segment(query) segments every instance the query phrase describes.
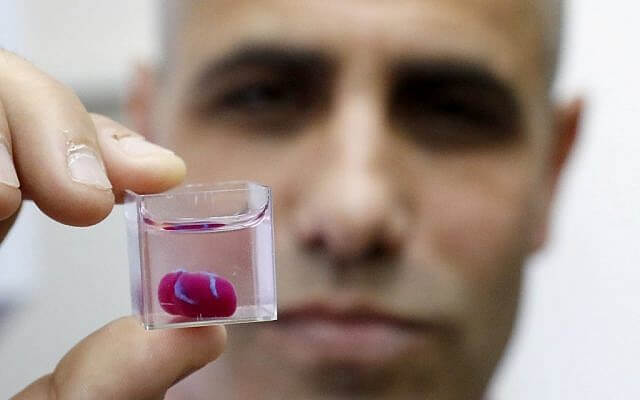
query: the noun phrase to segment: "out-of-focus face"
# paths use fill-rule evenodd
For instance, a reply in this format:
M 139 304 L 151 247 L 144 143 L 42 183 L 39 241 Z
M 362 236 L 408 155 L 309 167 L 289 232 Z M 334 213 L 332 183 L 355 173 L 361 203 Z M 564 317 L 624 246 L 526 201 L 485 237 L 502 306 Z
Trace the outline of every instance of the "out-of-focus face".
M 299 399 L 385 398 L 480 399 L 508 339 L 517 306 L 523 260 L 541 244 L 552 183 L 550 118 L 539 24 L 530 2 L 514 0 L 406 0 L 382 1 L 268 0 L 190 1 L 179 21 L 169 70 L 160 86 L 154 126 L 161 140 L 187 160 L 189 181 L 255 180 L 273 187 L 276 223 L 279 321 L 229 328 L 230 347 L 221 362 L 184 381 L 171 393 L 178 398 Z

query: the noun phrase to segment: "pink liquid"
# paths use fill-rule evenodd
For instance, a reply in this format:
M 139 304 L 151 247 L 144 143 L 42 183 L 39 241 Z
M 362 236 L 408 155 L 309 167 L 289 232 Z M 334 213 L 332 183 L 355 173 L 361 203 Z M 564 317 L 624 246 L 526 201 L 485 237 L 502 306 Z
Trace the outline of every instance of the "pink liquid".
M 271 234 L 272 227 L 270 209 L 265 209 L 252 215 L 245 214 L 234 217 L 212 218 L 202 221 L 164 222 L 143 218 L 139 240 L 142 244 L 141 249 L 141 310 L 144 316 L 145 324 L 148 328 L 158 328 L 168 324 L 191 325 L 204 324 L 211 321 L 228 322 L 238 322 L 262 320 L 269 320 L 275 318 L 275 284 L 272 279 L 273 261 Z M 237 300 L 237 307 L 232 315 L 226 317 L 180 316 L 172 315 L 161 307 L 158 297 L 158 288 L 163 277 L 180 269 L 191 273 L 208 272 L 220 277 L 232 284 Z

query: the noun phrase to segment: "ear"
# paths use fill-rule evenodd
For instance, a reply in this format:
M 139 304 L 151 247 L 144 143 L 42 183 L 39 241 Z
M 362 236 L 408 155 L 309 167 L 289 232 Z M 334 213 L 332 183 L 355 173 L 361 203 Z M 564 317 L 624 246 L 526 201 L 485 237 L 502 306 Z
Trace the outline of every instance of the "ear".
M 558 181 L 575 143 L 578 133 L 579 127 L 583 112 L 584 102 L 582 98 L 576 98 L 570 102 L 557 108 L 555 112 L 555 123 L 554 127 L 555 133 L 555 140 L 552 146 L 551 172 L 552 186 L 552 191 L 555 192 Z
M 576 98 L 568 103 L 557 106 L 554 112 L 553 131 L 553 139 L 551 145 L 551 149 L 547 181 L 547 187 L 543 200 L 543 208 L 533 241 L 533 247 L 536 251 L 543 246 L 547 240 L 551 207 L 553 199 L 555 196 L 560 178 L 570 154 L 574 147 L 579 130 L 584 107 L 584 103 L 582 98 Z
M 155 74 L 153 68 L 147 64 L 138 63 L 135 67 L 130 89 L 127 95 L 125 106 L 128 117 L 133 129 L 144 136 L 148 139 L 153 140 L 152 123 L 151 119 L 153 103 L 155 97 L 156 87 Z

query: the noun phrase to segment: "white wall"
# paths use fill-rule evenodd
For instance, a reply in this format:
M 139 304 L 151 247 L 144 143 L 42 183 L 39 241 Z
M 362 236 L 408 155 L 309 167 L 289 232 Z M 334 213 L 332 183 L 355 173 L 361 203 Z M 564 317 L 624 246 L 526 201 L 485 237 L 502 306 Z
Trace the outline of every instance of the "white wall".
M 496 382 L 494 391 L 497 399 L 640 399 L 640 289 L 640 134 L 640 45 L 640 25 L 637 21 L 640 4 L 630 1 L 573 0 L 570 4 L 566 59 L 560 78 L 559 93 L 563 98 L 579 92 L 586 97 L 588 107 L 578 148 L 569 170 L 556 209 L 551 244 L 529 267 L 523 313 L 511 351 Z
M 570 4 L 566 61 L 562 69 L 558 93 L 564 98 L 580 92 L 586 96 L 588 108 L 579 145 L 567 173 L 557 205 L 550 246 L 529 264 L 522 314 L 512 346 L 492 389 L 493 395 L 498 400 L 640 399 L 640 373 L 636 364 L 640 357 L 640 245 L 640 123 L 640 45 L 639 4 L 629 1 L 573 0 Z M 10 281 L 23 292 L 31 269 L 36 277 L 36 289 L 21 310 L 0 322 L 0 398 L 5 398 L 50 369 L 75 342 L 108 320 L 129 312 L 128 281 L 123 225 L 120 210 L 94 229 L 72 229 L 47 222 L 32 205 L 27 205 L 16 228 L 0 250 L 0 283 Z M 79 89 L 85 98 L 111 98 L 115 101 L 126 85 L 130 63 L 154 53 L 152 0 L 97 2 L 62 0 L 51 2 L 31 0 L 20 3 L 0 0 L 0 44 L 18 51 L 55 76 Z
M 140 0 L 132 1 L 120 0 L 104 2 L 77 0 L 38 1 L 34 0 L 17 2 L 17 7 L 23 16 L 23 34 L 20 53 L 58 79 L 73 86 L 84 97 L 94 97 L 117 96 L 123 93 L 133 64 L 146 59 L 155 53 L 155 0 Z

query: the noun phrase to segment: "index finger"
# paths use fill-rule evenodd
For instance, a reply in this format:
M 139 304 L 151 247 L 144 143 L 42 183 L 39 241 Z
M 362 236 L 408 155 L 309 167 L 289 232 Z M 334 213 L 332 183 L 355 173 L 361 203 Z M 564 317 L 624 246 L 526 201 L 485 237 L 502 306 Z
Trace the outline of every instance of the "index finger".
M 114 197 L 101 155 L 93 123 L 88 113 L 74 92 L 17 55 L 0 50 L 0 99 L 8 127 L 14 162 L 22 191 L 26 197 L 33 199 L 40 209 L 56 220 L 71 225 L 91 225 L 103 219 L 113 208 Z
M 90 225 L 98 222 L 108 214 L 113 206 L 114 196 L 121 197 L 124 188 L 142 193 L 163 191 L 180 183 L 185 175 L 184 162 L 172 152 L 146 141 L 142 136 L 103 116 L 89 114 L 72 90 L 56 81 L 16 55 L 4 52 L 0 48 L 0 145 L 3 132 L 6 132 L 6 151 L 0 151 L 0 164 L 15 164 L 24 197 L 32 199 L 49 216 L 68 225 Z M 20 189 L 0 184 L 0 221 L 17 209 L 20 201 Z

